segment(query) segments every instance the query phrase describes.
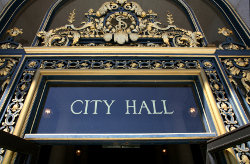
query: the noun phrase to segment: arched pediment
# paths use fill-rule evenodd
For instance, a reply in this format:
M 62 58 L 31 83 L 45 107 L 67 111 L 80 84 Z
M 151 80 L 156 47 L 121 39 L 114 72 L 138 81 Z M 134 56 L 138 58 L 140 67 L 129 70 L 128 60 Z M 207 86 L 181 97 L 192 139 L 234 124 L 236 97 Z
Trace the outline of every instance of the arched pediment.
M 105 2 L 96 12 L 91 8 L 85 15 L 88 20 L 82 23 L 82 27 L 74 27 L 74 20 L 76 15 L 74 10 L 70 15 L 68 21 L 69 23 L 64 26 L 49 30 L 50 31 L 41 31 L 36 35 L 42 40 L 41 45 L 44 46 L 114 46 L 118 45 L 127 46 L 135 46 L 144 47 L 148 46 L 163 47 L 198 47 L 202 46 L 202 40 L 204 37 L 201 32 L 197 31 L 194 32 L 175 26 L 172 14 L 168 12 L 166 19 L 168 26 L 163 28 L 159 25 L 162 23 L 154 20 L 158 15 L 151 10 L 145 12 L 137 2 L 127 2 L 127 0 L 117 0 L 116 3 L 112 2 Z

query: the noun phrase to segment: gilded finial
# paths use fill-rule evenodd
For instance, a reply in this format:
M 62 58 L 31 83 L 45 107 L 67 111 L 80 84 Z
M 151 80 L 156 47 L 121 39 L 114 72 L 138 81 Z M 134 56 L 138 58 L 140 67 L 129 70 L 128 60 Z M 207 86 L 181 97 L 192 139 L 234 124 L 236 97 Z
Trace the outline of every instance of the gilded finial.
M 93 10 L 92 8 L 88 10 L 88 13 L 93 13 L 94 12 L 94 8 Z
M 127 0 L 118 0 L 115 2 L 121 4 L 121 6 L 122 6 L 127 3 Z
M 148 10 L 149 15 L 150 14 L 153 14 L 153 10 L 149 9 L 151 10 Z
M 141 14 L 141 17 L 146 17 L 146 12 L 143 11 Z
M 223 29 L 218 28 L 219 31 L 217 32 L 220 34 L 222 34 L 227 37 L 231 35 L 232 33 L 233 35 L 233 32 L 225 27 L 221 28 Z
M 97 17 L 101 17 L 101 15 L 100 11 L 97 11 L 96 14 Z
M 167 21 L 171 26 L 173 24 L 174 20 L 172 16 L 172 14 L 170 14 L 169 10 L 167 14 L 167 20 L 169 21 Z
M 72 13 L 71 12 L 68 20 L 68 21 L 71 25 L 75 20 L 74 17 L 75 19 L 75 8 Z
M 17 36 L 18 35 L 23 33 L 22 30 L 23 29 L 19 29 L 15 27 L 14 28 L 7 31 L 7 34 L 8 32 L 10 36 L 13 37 Z

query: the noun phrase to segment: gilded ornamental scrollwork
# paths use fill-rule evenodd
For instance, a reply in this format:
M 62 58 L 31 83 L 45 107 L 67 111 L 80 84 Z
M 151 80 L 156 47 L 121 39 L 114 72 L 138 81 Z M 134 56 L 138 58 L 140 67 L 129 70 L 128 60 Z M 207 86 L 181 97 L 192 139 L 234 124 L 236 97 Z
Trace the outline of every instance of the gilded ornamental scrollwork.
M 0 90 L 0 95 L 2 95 L 2 94 L 9 83 L 12 75 L 14 71 L 19 60 L 20 59 L 12 58 L 0 58 L 0 79 L 2 82 Z
M 91 60 L 87 59 L 79 60 L 55 60 L 29 60 L 27 61 L 20 80 L 16 87 L 16 90 L 12 98 L 12 100 L 9 104 L 3 119 L 2 120 L 0 129 L 11 133 L 14 131 L 15 127 L 17 121 L 28 92 L 35 73 L 37 69 L 104 69 L 176 69 L 181 71 L 183 69 L 203 69 L 205 72 L 216 101 L 218 109 L 220 113 L 227 131 L 232 131 L 240 126 L 235 114 L 233 107 L 230 102 L 227 94 L 223 86 L 216 70 L 214 62 L 211 60 L 162 60 L 108 60 Z M 249 152 L 247 147 L 243 144 L 235 147 L 234 149 L 236 153 L 237 157 L 239 161 L 245 161 L 248 157 Z M 236 65 L 248 66 L 245 59 L 242 61 L 238 59 L 234 61 Z M 5 151 L 1 149 L 2 154 L 0 154 L 2 159 Z
M 7 109 L 1 122 L 0 129 L 10 133 L 13 133 L 20 113 L 22 110 L 23 105 L 26 99 L 26 97 L 35 74 L 36 70 L 40 68 L 41 69 L 201 69 L 200 62 L 197 60 L 42 60 L 44 61 L 38 60 L 28 60 L 22 73 L 22 76 L 18 83 L 14 94 L 12 98 L 10 103 L 8 104 Z M 2 161 L 6 151 L 0 147 L 0 164 Z
M 207 69 L 204 69 L 210 83 L 210 89 L 211 87 L 213 93 L 216 100 L 217 106 L 222 118 L 227 131 L 228 132 L 240 127 L 239 122 L 238 122 L 233 108 L 231 104 L 228 99 L 227 95 L 219 77 L 217 72 L 214 68 L 211 61 L 206 61 L 202 63 L 204 64 L 202 65 Z M 250 155 L 249 148 L 246 147 L 246 143 L 242 143 L 241 145 L 235 145 L 234 149 L 237 159 L 241 164 L 245 164 L 249 163 Z M 231 61 L 225 60 L 224 63 L 228 63 L 228 65 L 233 66 L 233 61 Z M 241 63 L 241 60 L 237 60 L 239 65 L 249 65 L 245 63 L 246 64 Z M 238 71 L 232 71 L 236 74 L 238 74 Z M 235 63 L 234 63 L 234 64 L 238 65 Z M 236 69 L 231 69 L 234 70 Z
M 9 83 L 14 71 L 15 71 L 17 65 L 19 61 L 19 59 L 17 58 L 0 58 L 0 78 L 1 82 L 0 93 L 1 97 Z M 6 124 L 11 124 L 10 121 L 11 123 L 12 116 L 16 115 L 15 114 L 10 116 L 4 115 L 8 117 L 6 117 Z M 3 158 L 3 154 L 4 156 L 5 150 L 1 148 L 0 149 L 0 164 Z M 18 107 L 17 106 L 13 106 L 13 111 L 16 111 Z M 4 123 L 2 122 L 0 129 L 1 130 L 5 130 L 1 128 Z M 10 130 L 11 132 L 11 127 Z
M 125 0 L 117 0 L 117 2 L 105 2 L 95 13 L 93 9 L 91 9 L 84 15 L 88 18 L 88 22 L 82 22 L 82 27 L 75 27 L 73 24 L 75 16 L 75 10 L 71 13 L 68 20 L 69 24 L 58 28 L 47 31 L 40 31 L 37 35 L 41 40 L 41 46 L 90 46 L 90 44 L 85 42 L 90 38 L 93 42 L 91 46 L 114 46 L 118 45 L 131 46 L 137 46 L 141 47 L 148 46 L 175 47 L 200 47 L 203 36 L 199 31 L 192 32 L 181 28 L 176 27 L 173 23 L 174 21 L 172 15 L 169 11 L 166 18 L 169 25 L 166 27 L 160 27 L 161 23 L 154 20 L 158 15 L 151 10 L 145 12 L 136 2 L 128 2 Z
M 250 70 L 249 72 L 250 66 L 249 59 L 247 58 L 237 58 L 233 59 L 226 59 L 222 60 L 222 62 L 230 80 L 235 86 L 239 92 L 245 96 L 245 99 L 248 105 L 250 105 Z M 238 86 L 239 85 L 244 87 L 242 88 L 241 90 Z M 240 84 L 237 83 L 241 82 L 240 83 Z M 245 89 L 243 90 L 242 90 L 243 88 Z
M 229 58 L 227 59 L 221 59 L 224 68 L 228 76 L 229 80 L 235 88 L 236 90 L 242 98 L 243 100 L 243 104 L 245 101 L 246 108 L 249 108 L 250 106 L 250 66 L 249 59 L 247 58 Z M 241 163 L 243 164 L 248 163 L 250 162 L 250 153 L 246 143 L 242 143 L 241 145 L 237 145 L 234 149 L 236 153 L 237 160 Z
M 159 60 L 108 60 L 59 60 L 55 61 L 51 60 L 44 60 L 41 64 L 40 69 L 193 69 L 191 68 L 199 69 L 201 68 L 199 62 L 197 61 L 193 61 L 173 60 L 167 60 L 169 61 L 163 60 L 165 61 Z
M 37 35 L 40 39 L 40 45 L 45 47 L 56 46 L 127 46 L 150 47 L 201 47 L 203 37 L 200 31 L 192 32 L 175 26 L 172 14 L 168 12 L 166 19 L 169 25 L 166 27 L 161 27 L 161 23 L 154 20 L 158 15 L 151 10 L 146 12 L 135 2 L 128 2 L 125 0 L 117 0 L 116 3 L 112 2 L 105 2 L 96 12 L 91 8 L 85 15 L 88 20 L 82 23 L 82 27 L 75 27 L 74 24 L 76 14 L 74 9 L 70 14 L 67 25 L 46 31 L 40 31 Z M 96 59 L 51 59 L 47 58 L 46 60 L 38 59 L 40 60 L 27 59 L 23 70 L 16 86 L 15 91 L 7 107 L 0 124 L 0 129 L 9 133 L 13 133 L 28 92 L 37 69 L 80 69 L 84 70 L 89 69 L 174 69 L 178 70 L 189 69 L 202 69 L 204 70 L 217 105 L 218 110 L 223 121 L 225 127 L 228 132 L 240 127 L 240 122 L 237 117 L 233 106 L 230 101 L 230 96 L 227 92 L 223 84 L 223 80 L 216 68 L 214 61 L 202 59 L 196 60 L 191 60 L 171 59 L 167 58 L 156 60 L 139 59 L 129 60 L 119 58 L 102 60 Z M 250 64 L 248 58 L 237 58 L 233 59 L 225 59 L 221 60 L 229 79 L 236 87 L 240 84 L 244 89 L 242 93 L 248 105 L 250 105 Z M 0 58 L 0 78 L 4 76 L 5 80 L 2 86 L 2 92 L 8 84 L 12 73 L 18 61 L 19 60 L 8 58 Z M 231 37 L 232 31 L 222 27 L 218 32 L 227 37 L 227 42 L 221 44 L 218 49 L 225 50 L 246 50 L 249 48 L 242 44 L 233 42 Z M 246 142 L 233 148 L 240 163 L 248 163 L 250 155 Z M 20 48 L 21 44 L 13 44 L 13 38 L 17 35 L 22 33 L 22 30 L 15 28 L 8 31 L 12 37 L 7 42 L 1 43 L 2 49 Z M 0 164 L 6 151 L 0 148 Z
M 209 68 L 205 70 L 205 72 L 207 76 L 210 83 L 210 88 L 211 88 L 216 100 L 217 104 L 217 106 L 220 112 L 226 128 L 227 132 L 231 131 L 239 127 L 240 126 L 235 116 L 235 114 L 231 104 L 229 101 L 224 88 L 219 78 L 216 70 L 212 69 L 210 69 L 214 67 L 209 65 Z
M 27 65 L 22 73 L 22 76 L 17 85 L 14 93 L 11 100 L 8 105 L 5 112 L 0 125 L 0 130 L 2 130 L 9 133 L 13 133 L 18 119 L 28 92 L 33 78 L 34 77 L 35 69 L 39 68 L 39 61 L 28 61 Z M 0 148 L 0 162 L 1 164 L 6 151 L 5 149 Z
M 233 34 L 233 32 L 232 31 L 224 27 L 223 28 L 219 28 L 218 31 L 218 33 L 224 35 L 226 38 L 226 42 L 220 44 L 218 48 L 220 50 L 249 50 L 250 48 L 247 46 L 241 43 L 235 42 L 234 42 L 232 37 L 229 36 Z
M 239 164 L 249 164 L 250 162 L 250 154 L 249 149 L 246 145 L 245 143 L 240 144 L 242 145 L 238 145 L 233 149 L 237 152 L 236 156 L 237 160 L 241 163 Z
M 22 30 L 23 29 L 19 29 L 15 27 L 14 28 L 7 31 L 7 32 L 10 36 L 8 37 L 6 41 L 0 42 L 1 49 L 22 49 L 22 45 L 20 43 L 14 42 L 14 37 L 16 37 L 18 35 L 23 33 Z

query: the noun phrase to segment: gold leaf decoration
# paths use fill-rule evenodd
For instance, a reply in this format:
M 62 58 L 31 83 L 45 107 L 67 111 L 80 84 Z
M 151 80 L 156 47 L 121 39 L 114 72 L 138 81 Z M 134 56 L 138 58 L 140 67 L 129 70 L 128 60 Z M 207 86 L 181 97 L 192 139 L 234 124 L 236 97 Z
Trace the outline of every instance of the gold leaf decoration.
M 232 33 L 233 35 L 233 32 L 225 27 L 221 28 L 218 28 L 218 33 L 221 34 L 222 34 L 227 37 L 231 35 Z
M 68 20 L 68 21 L 71 25 L 75 20 L 74 17 L 75 19 L 75 8 L 72 13 L 71 12 Z
M 167 13 L 167 21 L 171 26 L 174 22 L 172 15 L 173 14 L 170 14 L 169 10 Z
M 14 28 L 7 31 L 7 34 L 8 32 L 10 36 L 14 37 L 18 35 L 23 33 L 22 30 L 23 29 L 17 29 L 19 28 L 15 27 Z

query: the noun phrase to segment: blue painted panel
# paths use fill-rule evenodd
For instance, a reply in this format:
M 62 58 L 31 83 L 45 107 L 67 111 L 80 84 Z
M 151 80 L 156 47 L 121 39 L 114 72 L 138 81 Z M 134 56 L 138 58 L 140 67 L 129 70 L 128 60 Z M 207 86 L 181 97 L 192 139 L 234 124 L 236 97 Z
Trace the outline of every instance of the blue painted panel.
M 184 85 L 176 87 L 164 85 L 139 85 L 130 85 L 122 83 L 124 84 L 112 84 L 106 85 L 102 84 L 98 86 L 89 85 L 80 87 L 69 84 L 65 86 L 58 87 L 54 86 L 49 87 L 45 103 L 41 110 L 43 110 L 36 133 L 89 133 L 93 134 L 102 133 L 186 133 L 193 133 L 206 132 L 200 116 L 199 107 L 195 100 L 192 87 L 187 85 Z

